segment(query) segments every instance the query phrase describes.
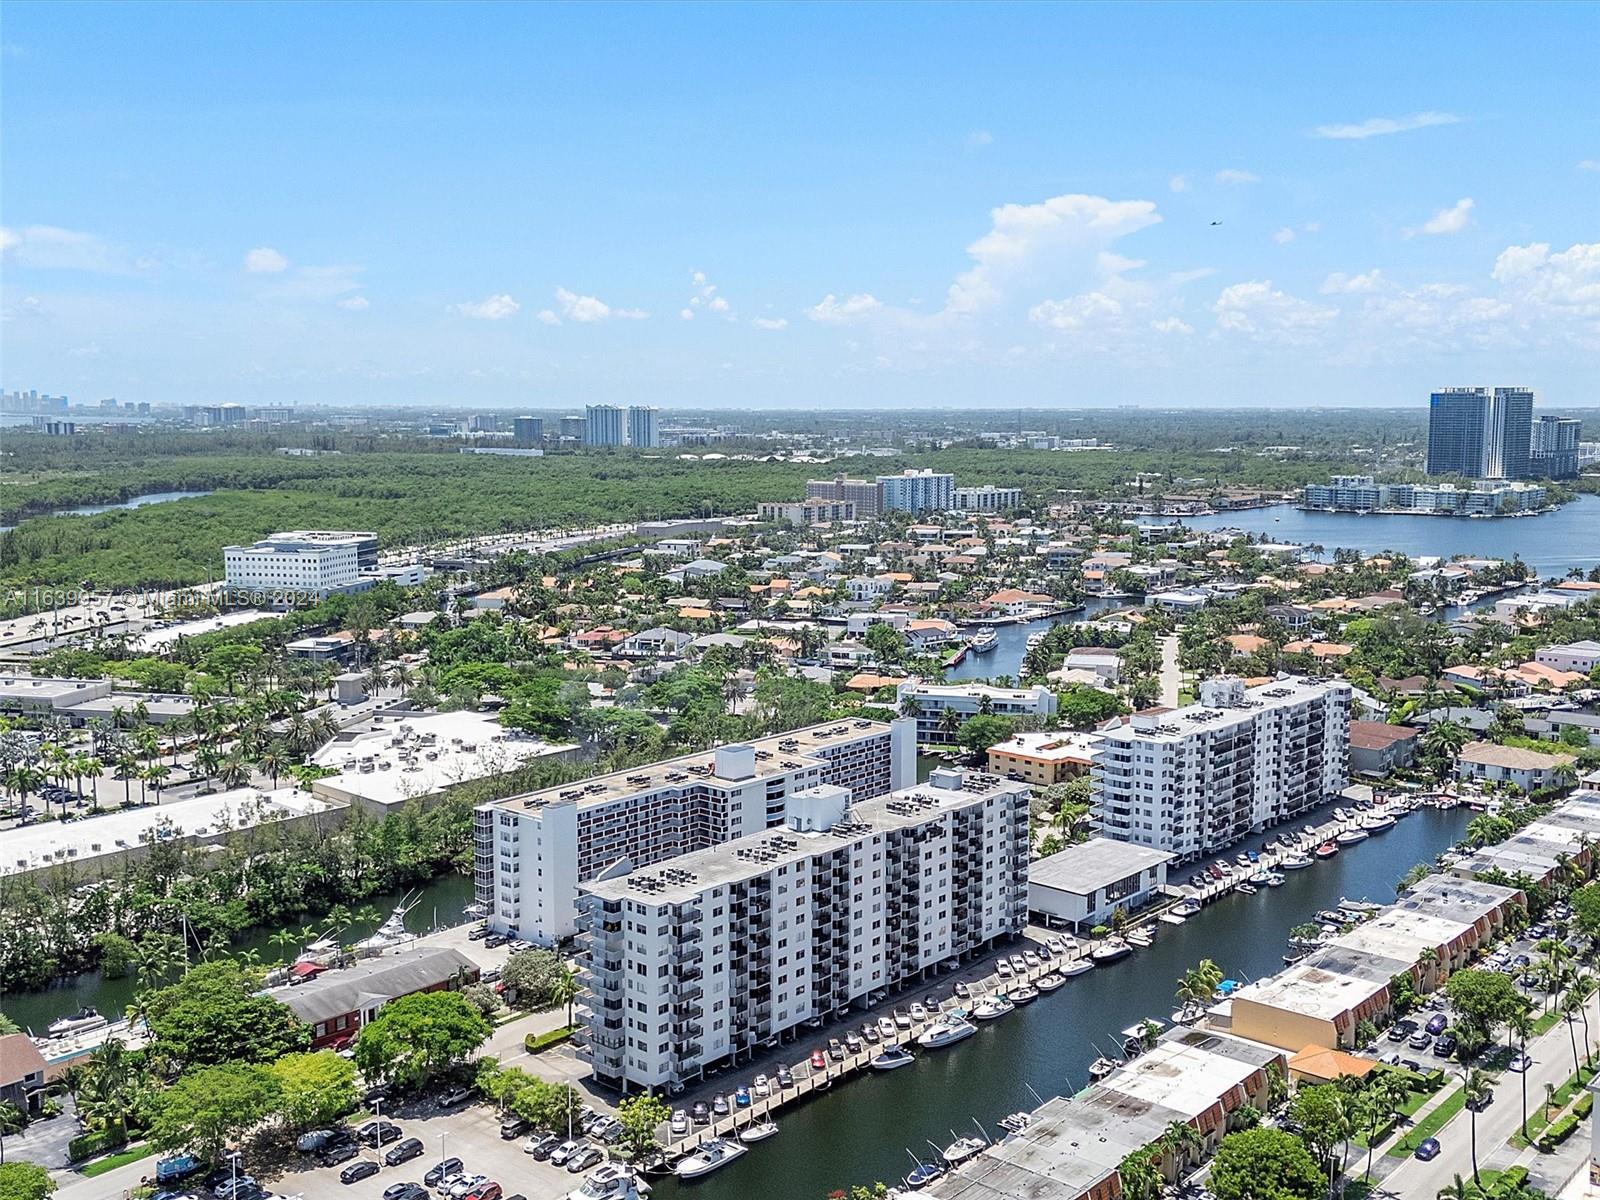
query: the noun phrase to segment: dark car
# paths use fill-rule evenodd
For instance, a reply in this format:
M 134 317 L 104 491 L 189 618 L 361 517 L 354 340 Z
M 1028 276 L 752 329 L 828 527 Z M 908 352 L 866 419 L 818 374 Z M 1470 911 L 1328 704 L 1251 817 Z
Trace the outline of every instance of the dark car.
M 502 1139 L 509 1140 L 516 1138 L 528 1129 L 528 1123 L 519 1117 L 512 1116 L 504 1119 L 500 1125 L 500 1135 Z
M 361 1126 L 357 1133 L 358 1140 L 368 1146 L 381 1146 L 398 1140 L 403 1136 L 403 1132 L 399 1126 L 389 1121 L 378 1120 L 368 1122 Z
M 1414 1153 L 1415 1158 L 1424 1161 L 1430 1161 L 1440 1153 L 1441 1146 L 1437 1138 L 1430 1137 L 1423 1140 L 1417 1147 Z
M 428 1187 L 434 1187 L 444 1181 L 455 1177 L 461 1174 L 465 1166 L 461 1158 L 452 1156 L 444 1159 L 429 1170 L 424 1176 L 423 1182 Z
M 427 1190 L 420 1185 L 413 1182 L 402 1182 L 388 1186 L 382 1194 L 382 1200 L 422 1200 L 428 1195 Z
M 363 1160 L 346 1167 L 340 1174 L 340 1180 L 342 1184 L 348 1185 L 377 1174 L 380 1168 L 378 1163 L 372 1160 Z
M 355 1142 L 346 1140 L 334 1144 L 325 1148 L 320 1160 L 322 1167 L 332 1167 L 347 1162 L 359 1154 L 360 1148 Z
M 1481 1099 L 1467 1099 L 1466 1108 L 1470 1111 L 1481 1112 L 1494 1102 L 1494 1091 L 1486 1090 L 1483 1094 Z
M 1448 1017 L 1442 1012 L 1431 1017 L 1426 1024 L 1425 1029 L 1430 1036 L 1437 1036 L 1443 1033 L 1449 1024 Z
M 553 1151 L 560 1145 L 563 1139 L 557 1134 L 551 1133 L 530 1140 L 524 1149 L 535 1161 L 544 1161 L 548 1159 Z
M 385 1165 L 396 1166 L 420 1156 L 424 1153 L 424 1146 L 420 1139 L 412 1137 L 399 1142 L 385 1154 L 384 1159 Z
M 696 1101 L 692 1107 L 691 1114 L 693 1122 L 698 1125 L 704 1125 L 709 1124 L 711 1117 L 710 1106 L 704 1101 Z
M 1432 1046 L 1434 1054 L 1441 1057 L 1447 1057 L 1454 1053 L 1457 1047 L 1457 1039 L 1453 1033 L 1444 1033 L 1437 1038 Z
M 1417 1027 L 1414 1022 L 1406 1021 L 1397 1021 L 1388 1029 L 1387 1038 L 1392 1042 L 1403 1042 L 1414 1033 Z

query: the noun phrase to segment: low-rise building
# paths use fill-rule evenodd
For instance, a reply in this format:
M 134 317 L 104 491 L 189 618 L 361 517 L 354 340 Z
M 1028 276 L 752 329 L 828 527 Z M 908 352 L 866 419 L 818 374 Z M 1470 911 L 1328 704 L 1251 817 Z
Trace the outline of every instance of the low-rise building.
M 815 498 L 792 502 L 760 502 L 757 509 L 757 519 L 764 522 L 770 521 L 799 526 L 808 526 L 826 523 L 853 521 L 857 519 L 857 503 L 852 500 L 837 500 Z
M 592 881 L 581 891 L 582 1049 L 599 1081 L 624 1089 L 675 1086 L 854 1003 L 922 980 L 1001 939 L 1015 936 L 1026 924 L 1028 788 L 983 774 L 939 768 L 925 784 L 855 803 L 848 788 L 824 785 L 792 792 L 785 801 L 783 826 L 669 860 L 657 867 Z
M 1558 670 L 1589 675 L 1600 662 L 1600 642 L 1592 640 L 1583 640 L 1575 642 L 1541 647 L 1535 651 L 1535 661 Z
M 988 769 L 995 774 L 1024 781 L 1036 786 L 1048 786 L 1089 774 L 1093 765 L 1093 756 L 1102 741 L 1098 734 L 1065 731 L 1019 733 L 989 748 L 987 759 Z
M 1513 878 L 1525 874 L 1541 885 L 1548 885 L 1569 860 L 1588 872 L 1594 862 L 1595 846 L 1600 845 L 1600 792 L 1584 789 L 1571 794 L 1547 814 L 1526 825 L 1504 841 L 1479 848 L 1468 857 L 1455 863 L 1453 870 L 1464 877 L 1479 878 L 1486 876 Z
M 0 1036 L 0 1103 L 14 1104 L 20 1112 L 31 1116 L 39 1113 L 43 1102 L 47 1064 L 37 1047 L 26 1033 L 19 1032 Z
M 1078 931 L 1109 924 L 1116 909 L 1130 914 L 1157 897 L 1166 884 L 1167 866 L 1174 856 L 1167 852 L 1097 837 L 1031 863 L 1029 870 L 1029 910 L 1050 925 L 1065 925 Z
M 934 744 L 953 744 L 961 725 L 975 715 L 1048 718 L 1056 713 L 1057 697 L 1051 689 L 1040 685 L 1029 688 L 999 688 L 984 684 L 936 685 L 909 680 L 897 689 L 897 699 L 902 711 L 906 711 L 908 699 L 915 705 L 917 741 Z M 955 720 L 947 724 L 944 713 L 954 713 Z
M 388 1002 L 417 993 L 461 988 L 478 980 L 480 970 L 474 961 L 451 947 L 415 949 L 373 958 L 314 977 L 273 994 L 303 1022 L 312 1027 L 312 1050 L 347 1044 Z
M 1067 652 L 1063 664 L 1063 670 L 1085 670 L 1093 672 L 1102 682 L 1119 683 L 1121 662 L 1119 653 L 1113 649 L 1101 647 L 1074 647 Z
M 1576 761 L 1572 754 L 1546 753 L 1484 741 L 1475 741 L 1464 746 L 1457 759 L 1456 776 L 1463 781 L 1507 783 L 1529 792 L 1558 784 L 1563 769 L 1571 769 Z
M 1419 737 L 1415 728 L 1373 721 L 1352 721 L 1350 727 L 1349 760 L 1352 775 L 1385 776 L 1396 770 L 1410 767 L 1414 761 Z
M 248 546 L 230 546 L 223 549 L 226 585 L 230 593 L 262 593 L 274 604 L 309 598 L 321 599 L 335 593 L 357 590 L 362 584 L 362 572 L 377 570 L 378 535 L 368 532 L 302 530 L 274 534 Z

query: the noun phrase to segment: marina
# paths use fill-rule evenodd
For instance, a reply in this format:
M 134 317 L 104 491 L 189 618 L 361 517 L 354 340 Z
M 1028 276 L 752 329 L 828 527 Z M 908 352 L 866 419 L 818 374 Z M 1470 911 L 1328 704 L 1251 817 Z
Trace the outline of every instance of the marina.
M 808 1200 L 854 1183 L 900 1182 L 915 1164 L 908 1154 L 930 1161 L 929 1141 L 941 1147 L 975 1120 L 988 1132 L 1048 1096 L 1074 1093 L 1090 1083 L 1090 1065 L 1103 1058 L 1114 1066 L 1122 1048 L 1123 1030 L 1149 1019 L 1164 1023 L 1170 1018 L 1177 979 L 1203 957 L 1215 960 L 1231 980 L 1251 980 L 1279 970 L 1289 930 L 1324 910 L 1392 899 L 1395 880 L 1416 862 L 1430 860 L 1455 842 L 1471 814 L 1465 809 L 1423 807 L 1401 819 L 1392 830 L 1306 869 L 1287 873 L 1284 884 L 1247 897 L 1216 883 L 1195 900 L 1205 905 L 1178 926 L 1163 925 L 1153 944 L 1107 966 L 1059 955 L 1054 972 L 1047 956 L 1029 974 L 1033 986 L 1053 973 L 1072 977 L 1002 1018 L 976 1023 L 957 1018 L 967 1031 L 935 1036 L 935 1049 L 912 1050 L 916 1062 L 888 1071 L 865 1069 L 883 1050 L 869 1045 L 858 1055 L 829 1061 L 815 1077 L 806 1067 L 793 1070 L 795 1086 L 692 1133 L 684 1145 L 770 1116 L 783 1132 L 711 1178 L 692 1184 L 697 1196 L 729 1200 L 756 1194 L 778 1200 Z M 993 958 L 928 986 L 945 1010 L 975 1007 L 986 995 L 1022 985 L 992 971 Z M 657 1183 L 656 1196 L 675 1196 L 683 1185 L 670 1177 Z M 804 1058 L 797 1044 L 777 1052 L 786 1062 Z M 1023 943 L 998 948 L 1007 958 L 1021 954 Z M 732 1092 L 739 1080 L 726 1075 L 717 1090 Z M 932 1018 L 926 992 L 915 994 Z M 910 1000 L 893 999 L 889 1005 L 909 1009 Z M 893 1022 L 903 1043 L 908 1031 Z M 969 997 L 955 994 L 964 983 Z

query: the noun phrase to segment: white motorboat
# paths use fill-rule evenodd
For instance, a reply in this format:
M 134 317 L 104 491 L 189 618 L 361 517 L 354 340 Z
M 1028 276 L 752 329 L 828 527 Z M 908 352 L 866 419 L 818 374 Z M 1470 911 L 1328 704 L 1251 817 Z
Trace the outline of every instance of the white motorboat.
M 1286 877 L 1280 872 L 1273 870 L 1269 870 L 1266 874 L 1266 882 L 1268 887 L 1281 887 L 1286 881 Z
M 1370 836 L 1367 832 L 1359 828 L 1345 829 L 1334 837 L 1335 842 L 1340 845 L 1353 845 L 1365 840 Z
M 1200 902 L 1190 897 L 1180 901 L 1172 907 L 1171 914 L 1186 918 L 1198 914 L 1202 909 Z
M 409 894 L 392 910 L 390 916 L 370 935 L 354 944 L 357 951 L 384 950 L 397 945 L 410 936 L 405 925 L 405 919 L 410 910 L 419 902 L 420 896 L 414 898 Z
M 1127 957 L 1133 953 L 1133 948 L 1127 941 L 1115 939 L 1107 939 L 1091 951 L 1091 959 L 1096 963 L 1112 963 Z
M 1185 924 L 1187 919 L 1183 916 L 1169 912 L 1163 914 L 1158 918 L 1161 923 L 1176 926 Z
M 1114 1072 L 1121 1065 L 1117 1061 L 1104 1056 L 1096 1058 L 1089 1068 L 1088 1073 L 1091 1082 L 1099 1082 Z
M 882 1071 L 894 1070 L 909 1065 L 915 1061 L 914 1056 L 902 1046 L 892 1046 L 871 1060 L 869 1065 L 872 1069 Z
M 1086 973 L 1094 968 L 1095 964 L 1094 959 L 1081 957 L 1071 962 L 1060 966 L 1057 973 L 1068 978 Z
M 1040 990 L 1035 986 L 1026 983 L 1009 991 L 1007 997 L 1013 1005 L 1021 1005 L 1030 1003 L 1040 995 Z
M 1132 931 L 1125 935 L 1126 939 L 1131 945 L 1141 948 L 1147 948 L 1153 945 L 1154 937 L 1151 931 L 1142 929 Z
M 702 1177 L 733 1161 L 747 1152 L 747 1148 L 739 1143 L 720 1138 L 713 1138 L 704 1143 L 696 1150 L 679 1161 L 674 1168 L 674 1174 L 681 1179 L 692 1179 Z
M 1052 971 L 1040 977 L 1033 985 L 1042 993 L 1051 992 L 1064 985 L 1066 981 L 1065 977 L 1058 971 Z
M 1046 631 L 1037 631 L 1028 635 L 1025 642 L 1025 649 L 1030 652 L 1042 645 L 1046 635 Z
M 1032 1114 L 1025 1111 L 1019 1111 L 999 1119 L 997 1124 L 1008 1133 L 1017 1134 L 1026 1130 L 1032 1121 Z
M 1247 881 L 1242 881 L 1235 886 L 1235 890 L 1241 894 L 1248 895 L 1255 895 L 1258 891 L 1257 887 Z
M 971 641 L 969 648 L 973 653 L 984 654 L 991 652 L 998 647 L 999 641 L 997 634 L 990 628 L 983 628 Z
M 1376 833 L 1385 831 L 1393 827 L 1396 823 L 1395 818 L 1387 813 L 1373 813 L 1364 817 L 1360 823 L 1360 827 L 1369 833 Z
M 1012 1012 L 1015 1006 L 1004 993 L 996 993 L 979 1002 L 972 1011 L 972 1017 L 976 1020 L 992 1020 L 997 1019 Z
M 1198 1020 L 1205 1015 L 1205 1007 L 1195 1002 L 1189 1000 L 1181 1008 L 1173 1012 L 1171 1016 L 1172 1023 L 1176 1025 L 1188 1025 Z
M 938 1179 L 948 1170 L 942 1162 L 935 1162 L 923 1163 L 919 1161 L 915 1169 L 907 1175 L 903 1181 L 908 1189 L 917 1191 Z
M 747 1145 L 756 1143 L 767 1139 L 775 1135 L 779 1132 L 778 1126 L 773 1122 L 769 1120 L 754 1123 L 739 1132 L 739 1141 Z
M 596 1168 L 585 1180 L 581 1187 L 568 1193 L 567 1200 L 638 1200 L 648 1189 L 642 1187 L 631 1171 L 616 1164 L 608 1163 Z
M 1284 870 L 1298 870 L 1313 866 L 1313 859 L 1303 853 L 1294 853 L 1284 857 L 1277 865 Z
M 53 1039 L 62 1038 L 105 1027 L 109 1024 L 109 1019 L 100 1013 L 92 1006 L 83 1006 L 76 1015 L 57 1019 L 47 1027 L 47 1036 Z
M 953 1168 L 977 1155 L 987 1148 L 987 1142 L 975 1136 L 961 1137 L 942 1149 L 941 1154 L 947 1164 Z
M 978 1028 L 961 1016 L 952 1013 L 947 1015 L 923 1032 L 917 1039 L 919 1045 L 927 1049 L 934 1049 L 953 1044 L 976 1033 Z

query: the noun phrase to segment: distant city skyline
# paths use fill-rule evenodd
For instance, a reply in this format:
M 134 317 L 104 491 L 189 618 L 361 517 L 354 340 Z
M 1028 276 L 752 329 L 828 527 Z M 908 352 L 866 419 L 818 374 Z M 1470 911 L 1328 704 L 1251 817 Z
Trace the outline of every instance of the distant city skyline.
M 1600 134 L 1570 103 L 1586 86 L 1600 8 L 1549 4 L 1393 6 L 946 6 L 912 11 L 891 6 L 97 6 L 22 2 L 7 5 L 0 184 L 4 385 L 90 402 L 370 405 L 582 411 L 587 404 L 681 409 L 1412 407 L 1452 380 L 1525 380 L 1546 412 L 1600 404 Z M 1516 87 L 1462 92 L 1446 79 L 1510 76 Z M 1415 68 L 1420 47 L 1449 73 Z

